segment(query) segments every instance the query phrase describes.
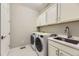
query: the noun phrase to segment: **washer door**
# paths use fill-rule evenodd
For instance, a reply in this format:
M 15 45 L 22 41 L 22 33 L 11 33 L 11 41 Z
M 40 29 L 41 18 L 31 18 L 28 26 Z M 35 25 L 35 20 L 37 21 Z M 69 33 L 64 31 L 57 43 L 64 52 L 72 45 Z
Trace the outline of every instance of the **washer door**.
M 43 46 L 40 38 L 37 37 L 35 41 L 35 45 L 37 50 L 40 52 L 43 50 Z
M 33 46 L 34 42 L 34 37 L 35 36 L 31 35 L 31 43 Z

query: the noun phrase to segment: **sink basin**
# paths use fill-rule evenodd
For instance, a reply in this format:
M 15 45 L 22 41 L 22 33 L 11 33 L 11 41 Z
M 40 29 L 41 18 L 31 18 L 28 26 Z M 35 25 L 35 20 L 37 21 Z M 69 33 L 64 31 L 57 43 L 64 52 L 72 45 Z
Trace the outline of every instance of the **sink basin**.
M 59 37 L 58 37 L 54 38 L 54 39 L 66 42 L 74 44 L 78 44 L 79 42 L 79 41 L 67 38 Z
M 79 42 L 79 41 L 75 40 L 65 39 L 65 42 L 68 42 L 74 44 L 78 44 Z
M 64 38 L 61 37 L 57 37 L 53 39 L 61 40 Z

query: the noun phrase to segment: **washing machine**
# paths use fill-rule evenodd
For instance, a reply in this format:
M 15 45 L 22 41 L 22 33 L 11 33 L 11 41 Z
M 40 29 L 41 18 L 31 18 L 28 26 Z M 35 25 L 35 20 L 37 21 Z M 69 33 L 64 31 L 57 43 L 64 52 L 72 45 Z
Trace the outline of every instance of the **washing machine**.
M 32 33 L 30 39 L 32 49 L 35 50 L 35 41 L 36 37 L 35 33 Z
M 33 32 L 31 35 L 30 40 L 32 49 L 35 50 L 36 50 L 35 44 L 35 40 L 37 36 L 38 38 L 38 33 L 40 32 Z
M 48 43 L 47 38 L 51 35 L 48 33 L 40 33 L 40 32 L 36 34 L 39 36 L 36 37 L 35 42 L 36 51 L 39 56 L 47 56 L 48 55 L 47 51 L 48 51 L 47 45 L 48 47 Z

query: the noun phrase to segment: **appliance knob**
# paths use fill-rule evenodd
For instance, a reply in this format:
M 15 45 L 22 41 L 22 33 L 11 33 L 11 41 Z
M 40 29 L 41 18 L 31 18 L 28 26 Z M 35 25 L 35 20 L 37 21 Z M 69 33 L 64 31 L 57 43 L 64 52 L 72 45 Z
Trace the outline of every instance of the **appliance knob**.
M 39 36 L 43 38 L 43 35 L 41 35 Z

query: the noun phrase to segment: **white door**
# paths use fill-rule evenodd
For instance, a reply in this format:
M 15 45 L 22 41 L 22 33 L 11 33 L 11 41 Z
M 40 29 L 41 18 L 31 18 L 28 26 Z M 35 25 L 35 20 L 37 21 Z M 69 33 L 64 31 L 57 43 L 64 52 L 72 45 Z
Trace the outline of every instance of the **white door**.
M 10 22 L 9 15 L 10 17 L 9 12 L 10 12 L 9 9 L 9 4 L 5 3 L 2 3 L 1 6 L 1 54 L 2 56 L 6 56 L 9 50 L 10 37 L 9 32 L 10 34 L 10 23 L 9 20 Z

